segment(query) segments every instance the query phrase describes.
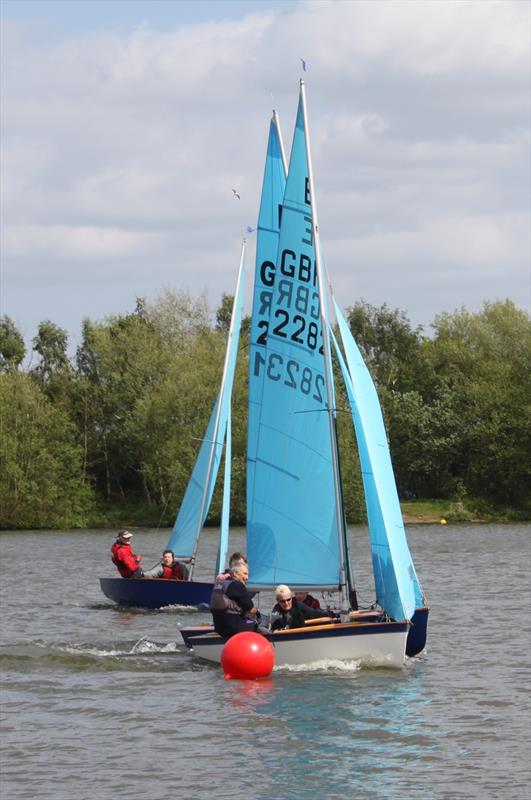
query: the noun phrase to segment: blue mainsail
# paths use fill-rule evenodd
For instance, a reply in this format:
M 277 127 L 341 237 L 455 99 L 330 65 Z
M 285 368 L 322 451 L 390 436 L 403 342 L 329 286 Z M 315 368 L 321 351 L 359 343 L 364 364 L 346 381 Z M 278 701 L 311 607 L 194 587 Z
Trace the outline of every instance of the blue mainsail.
M 336 303 L 335 311 L 346 356 L 346 364 L 334 339 L 336 350 L 345 382 L 351 408 L 358 447 L 366 501 L 377 601 L 390 617 L 397 620 L 412 618 L 415 608 L 423 605 L 422 594 L 407 542 L 380 405 L 375 386 L 345 319 Z
M 250 338 L 249 373 L 247 464 L 247 498 L 253 497 L 256 456 L 263 388 L 264 370 L 255 371 L 254 366 L 257 358 L 262 358 L 265 351 L 275 273 L 275 265 L 278 247 L 281 211 L 286 182 L 286 171 L 277 114 L 274 113 L 270 126 L 258 222 L 256 258 Z
M 253 348 L 250 367 L 251 377 L 261 389 L 261 400 L 255 409 L 257 429 L 252 431 L 256 449 L 248 454 L 254 472 L 248 496 L 247 550 L 252 584 L 265 586 L 283 582 L 293 586 L 337 586 L 339 582 L 339 553 L 330 434 L 326 398 L 319 300 L 312 229 L 312 210 L 309 186 L 303 110 L 300 100 L 281 217 L 278 252 L 274 265 L 275 274 L 265 346 Z
M 194 558 L 197 546 L 197 540 L 209 510 L 221 459 L 229 421 L 232 391 L 243 311 L 244 262 L 245 240 L 244 240 L 229 332 L 221 387 L 184 496 L 180 509 L 167 545 L 180 558 Z M 230 450 L 226 471 L 226 479 L 230 487 Z

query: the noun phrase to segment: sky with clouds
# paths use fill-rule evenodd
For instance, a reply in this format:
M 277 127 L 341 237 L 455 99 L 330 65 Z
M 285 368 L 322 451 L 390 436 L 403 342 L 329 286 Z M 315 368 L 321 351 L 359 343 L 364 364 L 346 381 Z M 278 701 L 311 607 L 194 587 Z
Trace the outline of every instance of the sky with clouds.
M 44 318 L 68 330 L 72 347 L 79 343 L 81 320 L 134 310 L 137 295 L 153 301 L 165 287 L 206 294 L 213 309 L 235 286 L 241 236 L 256 223 L 271 107 L 278 109 L 287 150 L 291 144 L 302 58 L 307 62 L 306 82 L 323 255 L 339 302 L 345 308 L 360 299 L 405 310 L 413 323 L 428 326 L 436 314 L 461 307 L 479 311 L 484 301 L 509 298 L 528 311 L 530 300 L 530 69 L 531 65 L 530 4 L 527 0 L 305 0 L 301 2 L 166 0 L 2 0 L 2 126 L 1 313 L 10 315 L 29 342 Z

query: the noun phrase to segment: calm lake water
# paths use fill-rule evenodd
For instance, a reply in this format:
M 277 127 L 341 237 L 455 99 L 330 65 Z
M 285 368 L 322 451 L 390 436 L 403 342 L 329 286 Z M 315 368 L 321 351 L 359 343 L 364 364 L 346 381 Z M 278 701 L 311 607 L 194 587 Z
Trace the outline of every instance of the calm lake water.
M 529 525 L 408 526 L 412 554 L 431 605 L 427 650 L 400 670 L 358 668 L 356 664 L 330 664 L 328 669 L 277 670 L 264 682 L 225 681 L 219 667 L 197 663 L 186 651 L 178 634 L 179 626 L 208 620 L 208 614 L 176 608 L 150 612 L 118 609 L 101 594 L 97 576 L 114 574 L 108 553 L 114 535 L 110 531 L 1 533 L 2 564 L 2 746 L 1 797 L 65 800 L 245 798 L 249 800 L 376 798 L 499 798 L 520 800 L 530 797 L 529 702 L 530 609 Z M 364 528 L 350 529 L 360 600 L 368 604 L 373 601 Z M 138 531 L 133 542 L 149 567 L 166 544 L 167 532 Z M 197 577 L 209 578 L 217 544 L 214 530 L 202 536 Z M 232 539 L 231 550 L 244 547 L 241 530 Z

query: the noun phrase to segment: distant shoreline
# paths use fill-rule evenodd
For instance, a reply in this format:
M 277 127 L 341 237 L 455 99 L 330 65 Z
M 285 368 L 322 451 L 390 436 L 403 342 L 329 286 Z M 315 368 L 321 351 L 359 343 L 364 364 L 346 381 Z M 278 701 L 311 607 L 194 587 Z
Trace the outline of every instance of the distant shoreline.
M 415 515 L 404 513 L 402 515 L 404 524 L 443 524 L 441 525 L 450 524 L 466 523 L 469 524 L 484 524 L 490 522 L 502 522 L 502 520 L 486 519 L 475 518 L 473 519 L 448 519 L 434 515 Z M 509 522 L 509 519 L 504 521 Z
M 402 517 L 405 524 L 440 524 L 442 519 L 438 516 L 432 515 L 415 515 L 403 513 Z M 473 520 L 473 522 L 482 522 L 482 520 Z
M 416 515 L 403 512 L 403 521 L 405 525 L 440 525 L 442 529 L 447 525 L 485 525 L 489 524 L 508 525 L 523 525 L 531 523 L 531 519 L 510 519 L 506 517 L 491 517 L 467 519 L 451 517 L 447 518 L 428 514 Z M 85 527 L 57 529 L 52 530 L 63 530 L 64 532 L 81 533 L 88 531 L 113 531 L 123 528 L 128 528 L 132 530 L 154 531 L 159 530 L 170 530 L 172 526 L 168 525 L 159 526 L 154 522 L 134 520 L 136 521 L 124 521 L 120 524 L 110 522 L 95 524 L 89 524 Z M 0 535 L 4 533 L 49 532 L 49 528 L 0 528 Z M 219 526 L 215 523 L 205 525 L 205 529 L 216 530 Z M 351 526 L 367 525 L 367 522 L 359 522 L 346 523 Z M 245 528 L 245 523 L 236 524 L 231 527 L 238 528 Z
M 501 508 L 494 510 L 473 502 L 434 500 L 407 500 L 400 503 L 404 525 L 440 525 L 442 529 L 447 524 L 519 524 L 531 522 L 531 513 L 526 509 Z M 174 525 L 174 519 L 165 515 L 163 518 L 159 509 L 147 509 L 144 504 L 124 504 L 120 505 L 110 504 L 101 506 L 80 525 L 62 528 L 62 530 L 114 530 L 126 528 L 137 529 L 168 530 Z M 49 527 L 29 528 L 17 528 L 13 526 L 1 526 L 0 530 L 49 530 Z M 347 519 L 347 525 L 366 525 L 368 521 L 361 519 Z M 245 527 L 245 518 L 237 518 L 232 521 L 232 527 Z M 215 529 L 219 527 L 219 519 L 207 521 L 206 528 Z

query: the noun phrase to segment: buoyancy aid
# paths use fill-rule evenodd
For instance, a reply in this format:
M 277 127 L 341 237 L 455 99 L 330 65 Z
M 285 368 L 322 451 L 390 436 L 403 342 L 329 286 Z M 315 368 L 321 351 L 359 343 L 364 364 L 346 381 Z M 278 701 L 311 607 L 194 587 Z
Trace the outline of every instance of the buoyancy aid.
M 233 580 L 231 577 L 220 581 L 216 581 L 211 595 L 210 610 L 217 612 L 225 612 L 231 614 L 243 615 L 243 609 L 237 601 L 227 596 L 226 592 Z
M 167 566 L 162 564 L 163 573 L 162 577 L 168 579 L 173 579 L 184 580 L 186 577 L 182 566 L 179 562 L 175 561 L 171 566 Z
M 306 597 L 303 600 L 304 605 L 314 609 L 321 610 L 321 606 L 319 600 L 311 595 L 306 593 Z

